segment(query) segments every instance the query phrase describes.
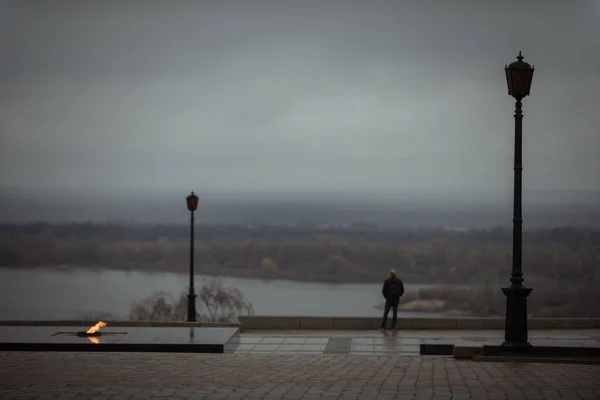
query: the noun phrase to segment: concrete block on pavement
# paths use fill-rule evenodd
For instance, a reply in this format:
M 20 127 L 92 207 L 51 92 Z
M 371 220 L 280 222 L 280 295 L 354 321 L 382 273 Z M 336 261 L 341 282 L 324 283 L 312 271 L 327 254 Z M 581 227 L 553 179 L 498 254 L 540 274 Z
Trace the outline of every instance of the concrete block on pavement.
M 453 357 L 459 359 L 471 359 L 477 356 L 484 356 L 484 348 L 482 344 L 465 342 L 467 343 L 463 343 L 455 344 L 453 350 Z

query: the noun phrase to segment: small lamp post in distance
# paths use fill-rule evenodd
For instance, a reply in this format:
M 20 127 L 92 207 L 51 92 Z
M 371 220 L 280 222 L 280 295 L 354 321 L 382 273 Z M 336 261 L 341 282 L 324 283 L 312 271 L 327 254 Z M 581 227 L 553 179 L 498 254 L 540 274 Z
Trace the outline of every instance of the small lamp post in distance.
M 192 190 L 190 195 L 186 197 L 187 207 L 191 214 L 190 237 L 190 251 L 189 282 L 188 302 L 187 306 L 187 322 L 196 322 L 196 305 L 195 300 L 196 296 L 194 290 L 194 212 L 197 208 L 198 204 L 198 198 Z

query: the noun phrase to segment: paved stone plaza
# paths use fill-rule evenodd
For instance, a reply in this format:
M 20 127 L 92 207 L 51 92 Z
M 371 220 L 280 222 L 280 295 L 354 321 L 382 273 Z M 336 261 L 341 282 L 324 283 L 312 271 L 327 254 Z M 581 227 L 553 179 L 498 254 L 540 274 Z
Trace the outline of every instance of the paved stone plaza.
M 589 365 L 508 363 L 457 361 L 449 357 L 433 356 L 369 355 L 187 354 L 147 353 L 120 353 L 0 352 L 0 399 L 66 399 L 70 398 L 93 399 L 300 399 L 480 399 L 600 399 L 600 366 Z
M 249 331 L 232 337 L 225 346 L 225 353 L 252 354 L 274 353 L 279 354 L 339 354 L 362 355 L 398 355 L 403 356 L 420 354 L 420 345 L 424 343 L 469 343 L 499 345 L 503 342 L 504 330 L 449 330 L 391 331 L 367 330 L 307 331 Z M 561 346 L 595 348 L 600 348 L 600 330 L 591 329 L 575 330 L 558 330 L 533 330 L 529 332 L 530 343 L 535 346 Z

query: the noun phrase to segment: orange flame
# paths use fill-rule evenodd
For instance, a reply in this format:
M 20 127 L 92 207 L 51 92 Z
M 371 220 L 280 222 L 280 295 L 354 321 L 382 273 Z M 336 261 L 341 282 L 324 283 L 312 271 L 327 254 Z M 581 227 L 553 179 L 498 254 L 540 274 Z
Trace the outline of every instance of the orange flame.
M 91 342 L 95 344 L 99 344 L 101 343 L 99 338 L 95 337 L 87 337 L 87 339 Z
M 101 328 L 106 326 L 108 324 L 102 321 L 100 321 L 94 325 L 87 330 L 86 333 L 88 334 L 92 334 L 96 332 Z

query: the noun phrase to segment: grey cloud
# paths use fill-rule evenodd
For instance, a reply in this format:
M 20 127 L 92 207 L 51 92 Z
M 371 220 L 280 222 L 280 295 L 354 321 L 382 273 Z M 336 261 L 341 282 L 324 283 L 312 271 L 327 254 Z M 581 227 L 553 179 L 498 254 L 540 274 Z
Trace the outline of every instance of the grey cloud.
M 522 48 L 527 60 L 537 65 L 531 97 L 525 100 L 525 183 L 536 190 L 570 190 L 599 189 L 600 160 L 593 149 L 600 147 L 596 106 L 600 101 L 600 22 L 600 8 L 593 2 L 442 2 L 313 2 L 217 2 L 118 2 L 7 2 L 2 20 L 0 82 L 5 89 L 0 96 L 0 184 L 30 186 L 180 189 L 195 186 L 211 190 L 342 190 L 362 192 L 426 190 L 442 194 L 460 189 L 475 196 L 490 192 L 503 193 L 511 191 L 513 102 L 507 95 L 502 69 Z

